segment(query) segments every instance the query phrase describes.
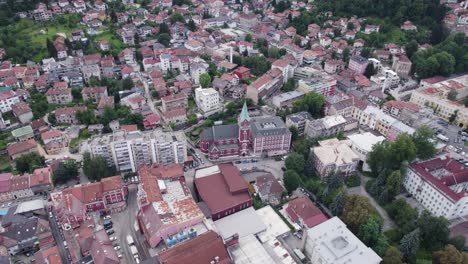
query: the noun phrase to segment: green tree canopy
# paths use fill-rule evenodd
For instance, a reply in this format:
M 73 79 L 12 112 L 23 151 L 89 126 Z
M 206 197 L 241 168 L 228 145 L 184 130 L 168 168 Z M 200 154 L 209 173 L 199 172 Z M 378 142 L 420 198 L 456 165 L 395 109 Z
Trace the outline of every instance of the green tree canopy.
M 103 178 L 110 177 L 108 176 L 113 176 L 115 173 L 114 169 L 107 166 L 107 162 L 105 158 L 101 156 L 91 157 L 91 155 L 87 152 L 83 154 L 83 173 L 87 176 L 89 180 L 94 181 L 99 181 Z
M 360 226 L 367 222 L 369 215 L 376 214 L 375 209 L 367 198 L 363 196 L 353 194 L 347 196 L 345 204 L 342 213 L 341 217 L 340 217 L 343 221 L 348 226 L 350 230 L 356 233 L 359 231 Z
M 200 75 L 199 78 L 200 85 L 204 88 L 206 88 L 210 86 L 211 84 L 211 77 L 208 73 L 204 73 Z
M 384 256 L 383 257 L 382 264 L 403 264 L 403 261 L 401 252 L 396 247 L 392 246 L 390 246 L 386 251 Z
M 15 160 L 16 164 L 16 168 L 20 174 L 27 173 L 32 173 L 35 169 L 44 167 L 45 158 L 36 153 L 31 153 L 29 154 L 23 155 L 18 158 Z
M 292 170 L 301 175 L 304 170 L 305 160 L 303 155 L 294 152 L 290 154 L 289 154 L 285 161 L 285 166 L 287 170 Z
M 403 237 L 400 242 L 400 250 L 405 258 L 410 259 L 414 258 L 420 246 L 420 233 L 419 229 L 415 229 L 415 230 L 409 233 L 404 236 Z
M 433 142 L 435 135 L 434 131 L 430 128 L 426 126 L 422 126 L 418 128 L 417 128 L 415 132 L 412 136 L 413 141 L 417 151 L 417 156 L 421 159 L 428 159 L 432 157 L 436 154 L 437 150 L 434 143 Z
M 300 186 L 301 180 L 299 175 L 296 171 L 292 170 L 286 170 L 286 171 L 284 174 L 283 179 L 286 190 L 290 193 L 295 190 Z
M 53 180 L 54 184 L 60 183 L 64 183 L 71 179 L 72 179 L 78 176 L 78 171 L 79 167 L 75 160 L 71 159 L 69 159 L 59 164 L 57 168 L 53 171 Z
M 450 231 L 449 230 L 449 223 L 447 219 L 443 217 L 437 217 L 432 215 L 427 211 L 423 211 L 417 221 L 417 225 L 420 231 L 421 239 L 421 244 L 426 248 L 431 250 L 438 249 L 442 248 L 447 242 L 449 238 Z

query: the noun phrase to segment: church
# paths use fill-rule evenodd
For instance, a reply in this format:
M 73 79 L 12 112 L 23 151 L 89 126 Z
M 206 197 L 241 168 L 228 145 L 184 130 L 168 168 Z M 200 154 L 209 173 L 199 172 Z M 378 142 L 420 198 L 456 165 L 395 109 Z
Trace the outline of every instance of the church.
M 220 125 L 211 127 L 202 131 L 200 138 L 199 147 L 203 153 L 207 153 L 210 160 L 216 160 L 223 157 L 236 156 L 266 156 L 281 155 L 288 152 L 291 144 L 291 134 L 281 118 L 276 116 L 272 117 L 264 117 L 252 118 L 249 116 L 247 107 L 245 101 L 242 110 L 238 118 L 238 124 Z

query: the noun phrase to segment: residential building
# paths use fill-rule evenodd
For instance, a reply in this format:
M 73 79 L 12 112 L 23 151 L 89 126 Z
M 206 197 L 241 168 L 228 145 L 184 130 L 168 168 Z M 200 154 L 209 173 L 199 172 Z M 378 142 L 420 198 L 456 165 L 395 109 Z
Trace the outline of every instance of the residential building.
M 355 104 L 359 103 L 359 101 L 353 96 L 349 96 L 342 94 L 338 94 L 333 96 L 329 96 L 325 98 L 324 107 L 324 113 L 326 116 L 330 116 L 339 115 L 348 118 L 352 116 L 353 109 Z
M 311 148 L 311 155 L 314 155 L 314 166 L 321 178 L 327 177 L 332 174 L 338 173 L 347 176 L 353 175 L 356 172 L 359 160 L 359 156 L 349 147 L 350 144 L 348 140 L 341 141 L 335 138 L 319 141 L 319 146 Z
M 186 109 L 182 108 L 178 108 L 178 109 L 169 110 L 165 112 L 162 112 L 162 119 L 163 119 L 165 123 L 169 124 L 172 123 L 178 125 L 176 124 L 181 124 L 186 122 L 187 118 L 187 113 Z
M 370 80 L 376 83 L 378 87 L 378 88 L 382 90 L 382 94 L 385 90 L 392 89 L 398 87 L 400 79 L 397 73 L 391 70 L 387 69 L 383 69 L 381 73 L 371 76 Z
M 82 150 L 90 152 L 94 156 L 101 156 L 105 158 L 108 165 L 115 166 L 118 171 L 131 171 L 136 172 L 141 165 L 154 163 L 163 164 L 184 163 L 187 159 L 187 144 L 185 136 L 183 132 L 163 132 L 160 128 L 155 130 L 142 132 L 140 131 L 127 132 L 123 130 L 117 131 L 111 134 L 105 134 L 93 137 L 88 144 L 88 149 Z
M 306 241 L 304 251 L 312 263 L 335 264 L 345 264 L 343 263 L 354 264 L 364 263 L 373 264 L 378 264 L 383 260 L 372 249 L 368 247 L 354 235 L 338 217 L 334 217 L 308 230 L 306 234 Z
M 199 197 L 206 205 L 213 220 L 217 220 L 252 206 L 252 199 L 250 195 L 247 183 L 242 177 L 238 168 L 231 163 L 225 163 L 201 169 L 197 169 L 195 172 L 194 184 Z
M 103 86 L 97 86 L 95 87 L 86 87 L 82 89 L 81 94 L 82 92 L 83 101 L 86 101 L 91 100 L 92 103 L 96 104 L 100 102 L 101 98 L 108 96 L 107 87 Z
M 27 103 L 23 102 L 21 102 L 11 105 L 11 108 L 14 116 L 23 124 L 29 123 L 31 122 L 33 118 L 33 114 L 31 109 Z
M 257 25 L 259 22 L 256 14 L 241 14 L 239 17 L 240 26 L 241 26 L 248 29 L 253 27 Z
M 275 93 L 275 92 L 279 91 L 283 84 L 283 73 L 278 69 L 271 69 L 249 85 L 246 92 L 247 98 L 252 99 L 256 104 L 261 99 L 265 99 L 269 97 Z
M 118 212 L 123 210 L 126 206 L 127 187 L 123 185 L 121 175 L 111 177 L 103 178 L 100 182 L 81 184 L 70 187 L 50 193 L 50 198 L 60 223 L 64 226 L 68 225 L 75 228 L 85 221 L 90 214 L 94 212 Z
M 51 88 L 46 92 L 47 102 L 50 104 L 66 104 L 71 103 L 73 99 L 71 91 L 71 89 L 67 88 Z
M 222 111 L 223 107 L 222 100 L 218 91 L 217 91 L 213 88 L 196 88 L 195 91 L 195 101 L 201 114 L 206 117 L 219 112 Z
M 270 173 L 265 173 L 264 175 L 258 176 L 257 175 L 255 183 L 253 186 L 257 194 L 263 202 L 267 204 L 276 205 L 280 204 L 283 193 L 285 190 L 284 188 L 274 176 Z
M 442 216 L 449 220 L 459 218 L 468 215 L 468 209 L 466 205 L 468 198 L 466 190 L 468 171 L 467 167 L 450 157 L 441 156 L 430 160 L 415 162 L 410 165 L 407 171 L 403 184 L 406 190 L 427 210 L 436 216 Z
M 188 106 L 188 98 L 186 94 L 184 93 L 180 93 L 176 94 L 171 94 L 161 98 L 162 105 L 160 109 L 164 112 L 171 110 L 182 108 L 187 108 Z
M 294 102 L 304 97 L 305 96 L 305 92 L 301 90 L 296 90 L 284 93 L 272 97 L 272 104 L 278 108 L 288 107 L 292 107 Z
M 374 145 L 379 143 L 385 140 L 385 137 L 381 136 L 376 136 L 370 132 L 366 132 L 362 134 L 357 134 L 349 135 L 348 138 L 350 142 L 351 149 L 356 153 L 360 160 L 359 165 L 363 171 L 371 171 L 366 161 L 369 153 L 371 152 Z
M 34 139 L 30 139 L 30 140 L 14 143 L 11 144 L 7 146 L 7 151 L 9 156 L 11 160 L 14 160 L 18 158 L 23 155 L 25 155 L 31 153 L 39 153 L 39 150 L 38 150 L 36 141 Z
M 405 133 L 409 135 L 412 135 L 415 131 L 415 129 L 407 125 L 402 122 L 397 120 L 397 121 L 391 124 L 386 135 L 387 140 L 391 142 L 395 141 L 398 136 L 399 135 Z
M 325 97 L 334 95 L 337 83 L 336 79 L 330 76 L 322 74 L 323 75 L 319 75 L 320 77 L 313 76 L 319 72 L 314 72 L 311 79 L 299 79 L 298 84 L 298 90 L 302 90 L 305 93 L 314 92 L 322 95 Z
M 285 211 L 289 219 L 293 222 L 297 224 L 302 228 L 306 230 L 313 227 L 318 225 L 328 220 L 328 217 L 317 208 L 308 197 L 304 196 L 300 196 L 302 197 L 297 197 L 291 200 L 286 204 Z
M 13 105 L 20 102 L 20 99 L 16 92 L 10 90 L 6 90 L 4 91 L 0 91 L 0 109 L 1 113 L 4 113 L 12 110 L 12 105 Z
M 74 106 L 72 107 L 66 107 L 58 108 L 55 110 L 55 114 L 57 122 L 58 123 L 62 123 L 75 124 L 79 123 L 79 122 L 76 117 L 76 113 L 78 112 L 82 112 L 86 111 L 86 106 Z
M 303 112 L 299 112 L 291 114 L 286 116 L 286 125 L 289 129 L 292 126 L 296 127 L 298 131 L 298 135 L 300 136 L 304 135 L 305 129 L 307 125 L 307 123 L 313 120 L 311 114 L 305 111 L 301 111 Z
M 291 142 L 291 133 L 284 123 L 281 118 L 277 116 L 271 117 L 263 117 L 253 118 L 251 122 L 251 142 L 253 154 L 259 156 L 274 156 L 288 153 L 290 148 Z
M 304 132 L 309 138 L 314 138 L 335 135 L 341 132 L 348 131 L 357 128 L 357 121 L 352 118 L 345 118 L 339 114 L 334 116 L 327 116 L 323 118 L 311 121 L 307 123 Z
M 382 105 L 382 109 L 384 113 L 389 114 L 394 117 L 398 118 L 403 115 L 406 113 L 404 112 L 410 112 L 415 113 L 419 111 L 420 107 L 414 103 L 402 101 L 392 100 L 386 102 Z
M 59 152 L 65 147 L 67 146 L 68 142 L 60 130 L 51 130 L 44 132 L 41 134 L 41 138 L 44 143 L 44 148 L 49 155 L 57 154 Z
M 393 57 L 392 70 L 394 70 L 398 75 L 403 76 L 409 76 L 411 72 L 412 64 L 412 63 L 408 58 L 406 55 L 401 55 L 399 56 L 395 56 Z
M 29 125 L 22 127 L 11 131 L 12 136 L 16 139 L 15 140 L 19 142 L 24 141 L 31 140 L 29 139 L 34 139 L 34 133 L 32 127 Z
M 364 73 L 366 69 L 368 64 L 368 60 L 365 58 L 361 56 L 352 56 L 349 61 L 348 68 L 349 69 L 357 73 L 363 74 Z

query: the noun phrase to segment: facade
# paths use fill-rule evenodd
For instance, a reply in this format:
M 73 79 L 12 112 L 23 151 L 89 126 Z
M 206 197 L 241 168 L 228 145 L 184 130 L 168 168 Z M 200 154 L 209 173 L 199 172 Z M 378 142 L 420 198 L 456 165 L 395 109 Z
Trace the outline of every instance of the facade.
M 392 70 L 396 72 L 399 75 L 403 76 L 407 76 L 411 73 L 412 63 L 408 58 L 406 55 L 402 55 L 398 56 L 393 56 Z
M 342 264 L 346 263 L 351 264 L 358 264 L 362 263 L 373 264 L 379 264 L 382 260 L 372 249 L 368 247 L 355 236 L 337 216 L 330 219 L 308 230 L 307 230 L 305 247 L 304 251 L 312 263 L 335 264 Z
M 31 139 L 26 141 L 14 143 L 7 146 L 7 151 L 9 156 L 11 160 L 14 160 L 24 155 L 31 153 L 37 153 L 39 152 L 36 141 L 33 139 Z
M 276 92 L 279 91 L 283 84 L 283 74 L 281 70 L 277 69 L 271 69 L 259 78 L 250 84 L 247 88 L 247 93 L 246 91 L 247 98 L 252 99 L 256 104 L 260 99 L 264 99 L 271 96 Z
M 296 127 L 298 131 L 298 135 L 300 136 L 304 135 L 305 129 L 308 123 L 309 122 L 313 120 L 311 114 L 305 111 L 301 111 L 303 112 L 299 112 L 291 114 L 286 116 L 286 125 L 289 129 L 292 126 Z
M 352 56 L 349 61 L 348 68 L 349 69 L 357 73 L 363 74 L 364 73 L 366 69 L 368 64 L 368 60 L 366 58 L 359 56 Z
M 383 69 L 382 72 L 376 75 L 371 76 L 370 80 L 378 85 L 378 88 L 382 90 L 382 94 L 385 90 L 392 89 L 398 87 L 400 79 L 397 73 L 389 69 Z
M 162 105 L 161 110 L 164 112 L 171 110 L 182 108 L 187 108 L 188 106 L 188 98 L 186 94 L 184 93 L 179 93 L 177 94 L 172 94 L 161 98 Z
M 136 172 L 141 165 L 154 163 L 163 164 L 184 163 L 187 159 L 187 145 L 185 135 L 181 132 L 163 132 L 160 128 L 155 130 L 142 132 L 140 131 L 127 132 L 123 130 L 117 131 L 111 134 L 100 135 L 92 138 L 89 143 L 87 149 L 82 151 L 87 151 L 94 156 L 101 156 L 105 158 L 109 166 L 115 166 L 118 171 L 129 171 Z
M 268 156 L 283 155 L 289 152 L 291 141 L 291 133 L 284 123 L 281 118 L 277 116 L 271 117 L 260 117 L 252 119 L 251 128 L 251 142 L 253 154 L 259 156 Z
M 319 141 L 319 146 L 310 149 L 314 157 L 314 165 L 316 170 L 319 174 L 321 178 L 328 177 L 330 174 L 339 173 L 345 176 L 349 176 L 355 174 L 358 164 L 359 160 L 359 156 L 349 147 L 350 144 L 348 140 L 341 141 L 335 138 Z
M 12 105 L 13 105 L 20 102 L 20 98 L 19 97 L 14 91 L 7 90 L 5 91 L 0 91 L 0 110 L 3 114 L 4 113 L 12 110 Z
M 384 113 L 389 114 L 394 117 L 398 118 L 403 115 L 405 111 L 415 113 L 419 111 L 420 107 L 417 105 L 413 103 L 403 101 L 399 101 L 394 100 L 386 102 L 382 105 L 382 109 Z
M 285 208 L 288 218 L 298 225 L 302 228 L 306 229 L 311 228 L 324 222 L 328 220 L 327 216 L 321 212 L 319 208 L 317 208 L 307 196 L 301 196 L 303 197 L 298 197 L 291 200 L 287 203 L 287 207 Z
M 66 104 L 71 103 L 73 99 L 71 91 L 71 89 L 67 88 L 51 88 L 46 92 L 47 102 L 50 104 Z
M 300 79 L 298 82 L 298 90 L 301 90 L 306 93 L 313 92 L 323 95 L 325 97 L 334 95 L 337 83 L 336 79 L 332 77 L 328 76 L 323 76 L 323 74 L 320 78 L 306 79 Z
M 24 102 L 18 102 L 20 103 L 13 104 L 11 107 L 12 110 L 15 117 L 17 117 L 19 121 L 23 124 L 29 123 L 31 122 L 33 118 L 33 114 L 31 108 Z
M 412 163 L 409 167 L 403 183 L 405 188 L 423 207 L 436 216 L 442 216 L 450 220 L 468 215 L 468 209 L 466 205 L 468 198 L 466 190 L 466 185 L 468 177 L 468 169 L 462 164 L 450 157 L 441 156 L 430 160 Z
M 55 110 L 55 114 L 57 122 L 58 123 L 63 123 L 76 124 L 79 122 L 76 118 L 76 113 L 82 111 L 80 112 L 86 111 L 86 107 L 84 106 L 74 106 L 72 107 L 66 107 L 58 108 Z
M 464 128 L 468 126 L 468 108 L 463 105 L 453 101 L 448 100 L 447 97 L 448 93 L 452 90 L 456 90 L 458 94 L 456 99 L 460 100 L 468 95 L 468 75 L 464 75 L 456 78 L 429 83 L 413 91 L 411 94 L 410 102 L 422 107 L 429 107 L 433 109 L 435 114 L 447 121 L 453 116 L 455 117 L 454 123 Z
M 294 102 L 304 97 L 305 96 L 305 92 L 301 90 L 295 90 L 293 91 L 292 91 L 280 94 L 273 97 L 272 96 L 272 101 L 273 105 L 277 107 L 277 108 L 292 107 Z
M 84 222 L 89 214 L 93 212 L 117 212 L 123 210 L 126 206 L 126 201 L 127 189 L 123 184 L 120 176 L 112 176 L 114 177 L 103 178 L 100 182 L 90 183 L 82 185 L 78 185 L 54 192 L 50 194 L 51 200 L 60 222 L 63 226 L 68 225 L 74 228 L 80 226 L 80 224 Z
M 87 101 L 90 100 L 95 104 L 100 102 L 101 98 L 108 96 L 107 89 L 107 87 L 103 86 L 99 86 L 95 87 L 86 87 L 82 89 L 82 93 L 83 101 Z
M 221 111 L 223 106 L 221 100 L 220 93 L 213 88 L 196 88 L 195 91 L 195 101 L 201 114 L 206 117 Z
M 385 140 L 385 137 L 381 136 L 376 136 L 370 132 L 366 132 L 362 134 L 349 135 L 348 138 L 351 144 L 351 148 L 359 157 L 361 163 L 362 161 L 362 169 L 365 171 L 371 171 L 368 165 L 366 162 L 368 154 L 372 151 L 373 146 Z
M 266 173 L 265 175 L 257 176 L 254 186 L 256 192 L 259 196 L 261 200 L 265 203 L 273 205 L 277 205 L 281 203 L 282 194 L 285 190 L 275 177 L 270 173 Z
M 335 135 L 341 132 L 348 131 L 357 128 L 357 121 L 352 118 L 345 118 L 339 115 L 333 116 L 327 116 L 321 119 L 313 120 L 306 124 L 304 132 L 308 137 L 313 138 Z
M 199 197 L 206 205 L 213 221 L 217 220 L 252 206 L 252 201 L 246 181 L 242 177 L 238 168 L 231 163 L 227 163 L 196 170 L 195 175 L 194 183 Z
M 25 126 L 24 126 L 11 131 L 12 136 L 16 139 L 15 140 L 19 142 L 26 141 L 33 139 L 34 139 L 34 132 L 31 126 L 29 125 Z
M 39 168 L 34 170 L 32 174 L 27 174 L 19 176 L 15 174 L 15 176 L 10 173 L 4 173 L 0 174 L 0 202 L 6 202 L 11 201 L 22 198 L 26 198 L 31 197 L 35 195 L 43 194 L 52 190 L 52 185 L 51 172 L 49 168 Z

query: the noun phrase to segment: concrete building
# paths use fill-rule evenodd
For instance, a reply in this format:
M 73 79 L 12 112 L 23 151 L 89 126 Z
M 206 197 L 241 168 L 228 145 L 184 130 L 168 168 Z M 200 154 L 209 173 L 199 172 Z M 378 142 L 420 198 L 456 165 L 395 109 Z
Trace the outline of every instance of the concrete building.
M 163 164 L 184 163 L 187 159 L 187 145 L 185 136 L 183 132 L 163 132 L 160 128 L 155 130 L 142 132 L 140 131 L 127 132 L 123 130 L 117 131 L 111 134 L 106 134 L 93 137 L 88 144 L 88 148 L 81 151 L 87 151 L 94 156 L 101 156 L 105 158 L 109 166 L 115 166 L 118 171 L 129 171 L 136 172 L 139 166 L 146 164 L 151 164 L 155 162 L 159 164 Z
M 289 151 L 291 143 L 291 133 L 284 123 L 280 117 L 276 116 L 272 117 L 263 117 L 253 118 L 251 125 L 251 143 L 254 155 L 261 156 L 272 156 L 285 154 Z
M 47 102 L 50 104 L 67 104 L 72 102 L 73 98 L 70 88 L 51 88 L 46 92 Z
M 286 116 L 286 125 L 289 129 L 292 125 L 298 129 L 298 135 L 300 136 L 304 135 L 305 129 L 307 125 L 308 122 L 313 120 L 312 116 L 308 112 L 304 111 L 300 112 L 299 112 L 291 114 Z
M 285 190 L 284 188 L 278 181 L 270 172 L 265 174 L 257 177 L 254 186 L 256 192 L 262 201 L 267 204 L 277 205 L 280 204 L 282 195 Z
M 382 260 L 372 249 L 368 247 L 355 236 L 338 217 L 334 217 L 308 230 L 306 236 L 305 250 L 306 256 L 310 259 L 312 263 L 333 264 L 359 264 L 363 263 L 370 264 L 379 264 Z
M 31 122 L 33 118 L 33 114 L 31 108 L 24 102 L 21 102 L 11 105 L 11 108 L 15 117 L 17 117 L 19 121 L 23 124 L 29 123 Z
M 58 108 L 55 110 L 55 114 L 57 122 L 57 123 L 61 123 L 76 124 L 79 122 L 76 118 L 76 113 L 86 111 L 86 106 L 75 106 L 71 107 L 66 107 Z
M 86 87 L 82 89 L 81 94 L 82 92 L 83 101 L 91 100 L 92 102 L 96 104 L 100 102 L 101 98 L 108 96 L 107 87 L 103 86 L 98 86 L 94 87 Z
M 325 75 L 321 75 L 321 77 L 309 79 L 300 79 L 298 82 L 298 90 L 301 90 L 306 93 L 313 92 L 323 95 L 325 97 L 334 95 L 337 83 L 336 79 L 330 76 Z
M 184 93 L 180 93 L 176 94 L 172 94 L 161 98 L 162 105 L 161 106 L 161 110 L 164 112 L 171 110 L 182 108 L 187 108 L 188 106 L 188 98 L 186 94 Z
M 358 124 L 356 120 L 352 118 L 345 118 L 339 115 L 333 116 L 327 116 L 321 119 L 313 120 L 307 123 L 305 130 L 305 135 L 311 138 L 315 138 L 325 136 L 329 136 L 338 134 L 340 132 L 348 131 L 357 128 L 357 124 Z
M 283 84 L 283 74 L 281 70 L 277 69 L 271 69 L 249 85 L 246 92 L 247 98 L 252 99 L 256 104 L 261 99 L 265 99 L 269 97 L 275 93 L 275 92 L 279 91 Z
M 398 56 L 393 56 L 392 70 L 396 72 L 398 75 L 403 76 L 408 76 L 411 72 L 412 63 L 408 58 L 406 55 L 402 55 Z
M 201 114 L 205 117 L 207 117 L 211 115 L 219 112 L 222 111 L 223 106 L 219 92 L 217 91 L 213 88 L 196 88 L 195 91 L 195 101 Z
M 366 58 L 359 56 L 352 56 L 349 61 L 348 68 L 349 69 L 357 73 L 363 74 L 364 73 L 366 69 L 368 64 L 368 60 Z
M 285 208 L 286 213 L 288 218 L 293 222 L 297 224 L 302 228 L 306 230 L 322 223 L 328 219 L 326 215 L 321 212 L 319 208 L 316 207 L 308 197 L 304 196 L 298 197 L 293 199 L 288 202 Z
M 436 216 L 442 216 L 450 220 L 468 215 L 468 209 L 465 204 L 468 203 L 467 188 L 468 171 L 467 167 L 450 157 L 441 156 L 430 160 L 412 163 L 409 167 L 403 183 L 406 190 L 426 209 Z
M 392 89 L 398 87 L 400 79 L 397 73 L 389 69 L 383 69 L 381 73 L 371 76 L 370 80 L 376 83 L 378 87 L 379 88 L 384 92 L 385 90 Z
M 7 112 L 12 110 L 12 105 L 13 105 L 20 102 L 20 99 L 16 92 L 9 90 L 5 90 L 7 91 L 0 91 L 0 111 L 3 113 Z
M 280 109 L 286 107 L 292 107 L 294 102 L 304 97 L 305 96 L 305 92 L 301 90 L 295 90 L 289 92 L 283 93 L 272 97 L 272 101 L 273 105 Z
M 351 149 L 359 156 L 360 160 L 360 166 L 361 164 L 364 171 L 371 171 L 368 165 L 366 162 L 368 154 L 372 151 L 372 147 L 376 144 L 381 142 L 385 140 L 385 137 L 381 136 L 376 136 L 370 132 L 366 132 L 362 134 L 349 135 L 348 138 L 351 144 Z
M 356 172 L 359 160 L 359 156 L 349 147 L 350 143 L 346 140 L 341 141 L 335 138 L 319 141 L 319 146 L 311 148 L 311 154 L 315 156 L 314 165 L 316 170 L 319 174 L 321 178 L 328 177 L 330 174 L 339 173 L 345 176 L 349 176 L 354 174 Z

